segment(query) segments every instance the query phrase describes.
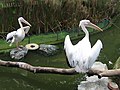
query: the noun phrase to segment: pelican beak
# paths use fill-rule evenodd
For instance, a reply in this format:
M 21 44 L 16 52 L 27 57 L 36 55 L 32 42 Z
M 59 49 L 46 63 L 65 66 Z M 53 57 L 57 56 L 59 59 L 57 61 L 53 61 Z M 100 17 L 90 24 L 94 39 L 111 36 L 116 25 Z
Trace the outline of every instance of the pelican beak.
M 103 31 L 101 28 L 96 25 L 92 23 L 90 23 L 89 22 L 88 27 L 101 31 Z
M 18 18 L 20 19 L 20 21 L 30 26 L 32 25 L 22 17 Z

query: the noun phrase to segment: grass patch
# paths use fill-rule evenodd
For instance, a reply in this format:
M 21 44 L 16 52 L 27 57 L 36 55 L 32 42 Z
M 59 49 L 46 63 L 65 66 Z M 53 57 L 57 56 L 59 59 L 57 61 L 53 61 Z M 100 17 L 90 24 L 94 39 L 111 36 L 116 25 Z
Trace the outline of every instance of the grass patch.
M 62 42 L 67 34 L 71 35 L 69 36 L 74 36 L 78 33 L 76 32 L 72 33 L 66 32 L 60 32 L 57 34 L 53 33 L 45 34 L 35 35 L 27 37 L 19 44 L 24 45 L 25 45 L 29 43 L 29 39 L 30 41 L 30 43 L 34 43 L 41 44 L 43 43 L 48 44 L 52 44 L 60 42 Z M 0 52 L 4 52 L 2 51 L 7 50 L 15 47 L 15 45 L 14 43 L 11 47 L 8 45 L 10 44 L 5 41 L 6 40 L 0 39 Z
M 50 33 L 44 34 L 34 35 L 27 37 L 19 44 L 24 45 L 25 45 L 29 43 L 44 44 L 42 43 L 47 44 L 55 44 L 63 42 L 66 35 L 71 35 L 69 36 L 73 39 L 77 39 L 81 37 L 83 37 L 84 33 L 85 32 L 80 32 L 83 30 L 75 29 L 71 29 L 73 30 L 64 31 L 60 31 L 56 33 Z M 9 43 L 8 44 L 5 40 L 1 39 L 0 40 L 0 52 L 7 51 L 5 50 L 9 51 L 9 49 L 15 48 L 15 44 L 13 44 L 10 48 Z M 102 22 L 98 24 L 97 25 L 105 30 L 110 27 L 112 26 L 110 25 L 109 25 L 107 21 L 106 25 L 104 21 L 102 24 Z M 98 32 L 99 31 L 94 31 L 93 29 L 89 28 L 89 32 L 92 34 L 94 34 Z

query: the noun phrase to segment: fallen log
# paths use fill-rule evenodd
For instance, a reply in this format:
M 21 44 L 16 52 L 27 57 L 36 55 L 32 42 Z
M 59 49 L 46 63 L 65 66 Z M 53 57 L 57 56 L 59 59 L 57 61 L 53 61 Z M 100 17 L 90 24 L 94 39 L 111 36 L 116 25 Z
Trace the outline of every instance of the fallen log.
M 118 76 L 120 75 L 120 69 L 107 70 L 100 70 L 94 69 L 90 69 L 88 73 L 88 74 L 93 75 L 99 75 L 101 77 L 105 77 Z
M 72 75 L 78 74 L 80 73 L 76 72 L 74 68 L 64 69 L 66 68 L 60 68 L 48 67 L 34 66 L 33 66 L 29 64 L 24 62 L 20 62 L 6 61 L 0 60 L 0 66 L 10 67 L 14 67 L 22 69 L 35 73 L 53 73 L 57 74 Z M 94 69 L 90 69 L 88 72 L 89 75 L 97 75 L 101 77 L 109 77 L 113 76 L 120 75 L 120 69 L 106 70 L 100 70 Z
M 14 67 L 23 69 L 34 73 L 53 73 L 60 74 L 64 74 L 68 75 L 77 74 L 77 73 L 74 68 L 67 69 L 61 68 L 45 67 L 37 66 L 33 66 L 27 63 L 23 62 L 18 62 L 6 61 L 0 60 L 0 66 L 10 67 Z

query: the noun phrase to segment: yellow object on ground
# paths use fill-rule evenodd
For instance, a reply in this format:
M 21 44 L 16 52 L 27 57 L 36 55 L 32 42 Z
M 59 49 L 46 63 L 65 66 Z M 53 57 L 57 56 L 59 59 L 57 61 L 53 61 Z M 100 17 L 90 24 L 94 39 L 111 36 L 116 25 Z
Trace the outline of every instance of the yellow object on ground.
M 35 50 L 39 48 L 39 45 L 34 43 L 29 43 L 31 44 L 27 44 L 25 47 L 29 50 Z

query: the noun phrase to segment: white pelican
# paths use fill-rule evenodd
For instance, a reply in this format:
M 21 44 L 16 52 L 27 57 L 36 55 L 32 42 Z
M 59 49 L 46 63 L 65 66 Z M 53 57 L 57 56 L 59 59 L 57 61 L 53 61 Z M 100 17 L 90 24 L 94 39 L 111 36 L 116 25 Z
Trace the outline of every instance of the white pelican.
M 27 34 L 30 28 L 31 24 L 28 23 L 23 17 L 19 17 L 18 20 L 20 27 L 20 28 L 16 30 L 18 31 L 13 31 L 7 34 L 6 41 L 10 43 L 10 45 L 8 46 L 10 46 L 14 43 L 16 43 L 17 49 L 19 46 L 19 44 L 18 43 L 22 41 L 25 37 L 25 34 Z M 27 25 L 29 26 L 25 26 L 23 27 L 22 23 L 25 23 Z
M 80 25 L 85 34 L 85 37 L 75 45 L 72 44 L 70 38 L 68 34 L 65 38 L 64 45 L 64 47 L 68 61 L 71 67 L 75 67 L 76 72 L 81 72 L 83 73 L 88 72 L 88 71 L 91 67 L 97 58 L 99 54 L 101 49 L 103 46 L 101 41 L 99 40 L 98 39 L 96 43 L 91 49 L 91 44 L 89 40 L 89 33 L 86 28 L 86 27 L 90 27 L 98 30 L 103 31 L 103 30 L 94 24 L 92 23 L 88 20 L 81 20 L 79 26 L 80 28 Z

